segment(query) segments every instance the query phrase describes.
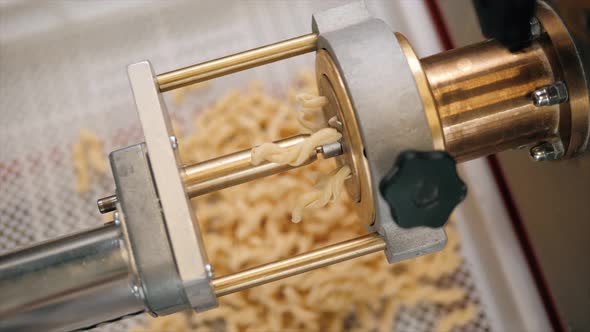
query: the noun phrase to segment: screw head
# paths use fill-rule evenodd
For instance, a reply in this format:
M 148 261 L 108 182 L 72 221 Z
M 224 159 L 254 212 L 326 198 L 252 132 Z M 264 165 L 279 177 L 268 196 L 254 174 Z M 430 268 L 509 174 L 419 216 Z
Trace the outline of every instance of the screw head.
M 540 23 L 538 19 L 536 17 L 532 17 L 530 21 L 530 29 L 531 39 L 535 39 L 539 37 L 540 36 L 542 32 L 542 28 Z
M 178 142 L 176 136 L 173 135 L 169 137 L 171 145 L 174 151 L 175 150 L 178 148 Z
M 544 149 L 542 146 L 535 146 L 537 147 L 533 147 L 530 151 L 531 158 L 535 161 L 544 161 L 548 159 L 548 155 L 552 152 L 549 150 Z
M 119 212 L 117 211 L 116 210 L 113 214 L 113 222 L 117 225 L 119 226 L 121 223 L 120 217 L 119 216 Z
M 538 89 L 533 92 L 532 97 L 534 105 L 538 107 L 556 105 L 564 102 L 568 100 L 568 93 L 566 85 L 562 82 L 558 81 L 550 85 L 545 86 Z
M 205 267 L 206 272 L 209 279 L 213 279 L 214 277 L 214 269 L 212 265 L 210 264 L 206 264 Z
M 133 294 L 137 299 L 144 300 L 145 297 L 144 296 L 143 289 L 139 286 L 135 284 L 132 287 L 132 292 Z
M 531 148 L 530 152 L 530 156 L 532 160 L 537 161 L 545 161 L 556 160 L 562 157 L 563 154 L 563 150 L 559 148 L 556 144 L 552 144 L 548 142 L 544 142 Z

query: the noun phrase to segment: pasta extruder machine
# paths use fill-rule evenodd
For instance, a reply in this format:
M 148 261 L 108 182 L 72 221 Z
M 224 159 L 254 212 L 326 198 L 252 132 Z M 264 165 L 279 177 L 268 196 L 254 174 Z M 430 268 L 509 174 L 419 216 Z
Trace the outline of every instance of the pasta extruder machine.
M 454 162 L 467 160 L 511 148 L 526 147 L 534 160 L 555 160 L 577 155 L 587 150 L 589 123 L 588 88 L 582 58 L 560 17 L 546 4 L 538 3 L 536 17 L 529 24 L 526 45 L 516 50 L 502 42 L 492 40 L 419 60 L 403 35 L 392 33 L 384 23 L 371 17 L 361 3 L 354 3 L 313 15 L 313 33 L 293 39 L 156 76 L 148 61 L 130 65 L 128 72 L 146 142 L 110 153 L 117 194 L 98 201 L 101 212 L 116 211 L 115 220 L 101 227 L 5 255 L 0 260 L 0 330 L 72 330 L 142 312 L 164 315 L 190 308 L 201 311 L 216 307 L 217 297 L 383 249 L 390 263 L 442 249 L 446 240 L 442 225 L 467 191 L 456 174 Z M 205 253 L 188 198 L 286 170 L 292 167 L 270 163 L 252 166 L 248 150 L 194 165 L 180 165 L 176 150 L 179 143 L 173 135 L 161 94 L 176 88 L 316 50 L 316 74 L 320 93 L 329 99 L 324 115 L 343 135 L 342 142 L 319 147 L 309 160 L 332 157 L 351 168 L 353 176 L 345 185 L 372 233 L 362 237 L 227 276 L 216 277 Z M 278 142 L 285 147 L 301 142 L 306 136 L 298 136 Z

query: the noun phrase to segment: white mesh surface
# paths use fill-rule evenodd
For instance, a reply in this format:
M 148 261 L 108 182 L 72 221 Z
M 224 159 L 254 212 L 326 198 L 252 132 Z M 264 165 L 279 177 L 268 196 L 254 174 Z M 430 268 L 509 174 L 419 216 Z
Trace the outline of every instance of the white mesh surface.
M 126 65 L 149 58 L 157 72 L 161 72 L 309 32 L 311 12 L 333 6 L 343 1 L 304 1 L 243 1 L 136 1 L 79 3 L 73 2 L 0 2 L 0 252 L 98 225 L 102 221 L 95 204 L 97 198 L 111 194 L 114 188 L 112 178 L 109 174 L 92 185 L 89 193 L 79 194 L 75 191 L 75 179 L 71 157 L 71 145 L 77 141 L 79 128 L 90 128 L 105 141 L 105 153 L 143 140 L 126 75 Z M 195 107 L 206 104 L 233 86 L 243 86 L 246 81 L 255 78 L 265 81 L 267 86 L 282 86 L 303 66 L 312 67 L 313 56 L 305 56 L 219 79 Z M 431 305 L 425 305 L 412 309 L 402 309 L 396 318 L 397 331 L 430 331 L 437 318 L 450 309 Z M 448 283 L 469 288 L 469 301 L 480 302 L 468 269 L 465 265 Z M 100 331 L 124 331 L 143 317 L 138 317 L 100 327 Z M 482 311 L 479 319 L 462 330 L 468 331 L 488 331 L 490 326 Z M 400 31 L 406 30 L 405 19 L 392 11 L 390 23 Z M 181 120 L 193 109 L 174 109 L 170 106 L 170 111 Z

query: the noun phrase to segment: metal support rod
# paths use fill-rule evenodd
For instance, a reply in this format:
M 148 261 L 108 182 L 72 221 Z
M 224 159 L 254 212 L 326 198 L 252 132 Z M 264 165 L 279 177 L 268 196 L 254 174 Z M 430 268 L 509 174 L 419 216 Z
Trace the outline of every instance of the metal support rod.
M 223 156 L 200 163 L 186 166 L 181 169 L 180 173 L 185 185 L 186 190 L 189 197 L 194 197 L 264 177 L 306 165 L 316 160 L 318 153 L 322 153 L 320 149 L 311 154 L 308 160 L 300 166 L 295 166 L 285 165 L 269 162 L 264 162 L 258 165 L 252 165 L 251 160 L 251 149 L 247 149 L 238 152 Z M 303 142 L 309 135 L 302 134 L 275 142 L 282 147 L 289 147 Z
M 185 185 L 185 189 L 189 197 L 195 197 L 267 176 L 303 166 L 317 160 L 318 154 L 322 154 L 325 158 L 333 157 L 342 153 L 340 142 L 329 145 L 318 147 L 305 163 L 299 166 L 282 165 L 270 162 L 264 162 L 258 165 L 251 165 L 251 149 L 244 150 L 199 163 L 184 166 L 180 171 L 181 176 Z M 105 213 L 115 210 L 117 201 L 116 195 L 111 195 L 98 200 L 97 204 L 101 213 Z M 301 142 L 310 135 L 304 134 L 291 137 L 274 142 L 283 147 L 287 147 L 295 145 Z
M 159 88 L 161 92 L 169 91 L 174 89 L 193 84 L 240 71 L 274 62 L 280 60 L 315 51 L 318 37 L 316 33 L 312 33 L 250 50 L 194 65 L 161 74 L 156 77 Z
M 222 277 L 213 279 L 212 283 L 216 296 L 219 297 L 271 282 L 306 272 L 315 269 L 334 264 L 342 261 L 384 250 L 386 246 L 385 241 L 376 233 L 372 233 L 367 235 L 321 248 L 286 259 L 274 262 Z

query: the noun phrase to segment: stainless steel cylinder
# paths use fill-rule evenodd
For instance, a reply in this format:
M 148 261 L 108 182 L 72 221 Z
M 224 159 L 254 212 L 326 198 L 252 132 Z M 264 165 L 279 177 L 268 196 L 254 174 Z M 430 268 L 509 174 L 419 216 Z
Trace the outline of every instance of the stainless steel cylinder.
M 55 240 L 0 256 L 0 331 L 68 331 L 92 326 L 102 322 L 109 321 L 144 311 L 143 302 L 134 295 L 129 276 L 129 269 L 119 226 L 113 223 L 101 227 Z

